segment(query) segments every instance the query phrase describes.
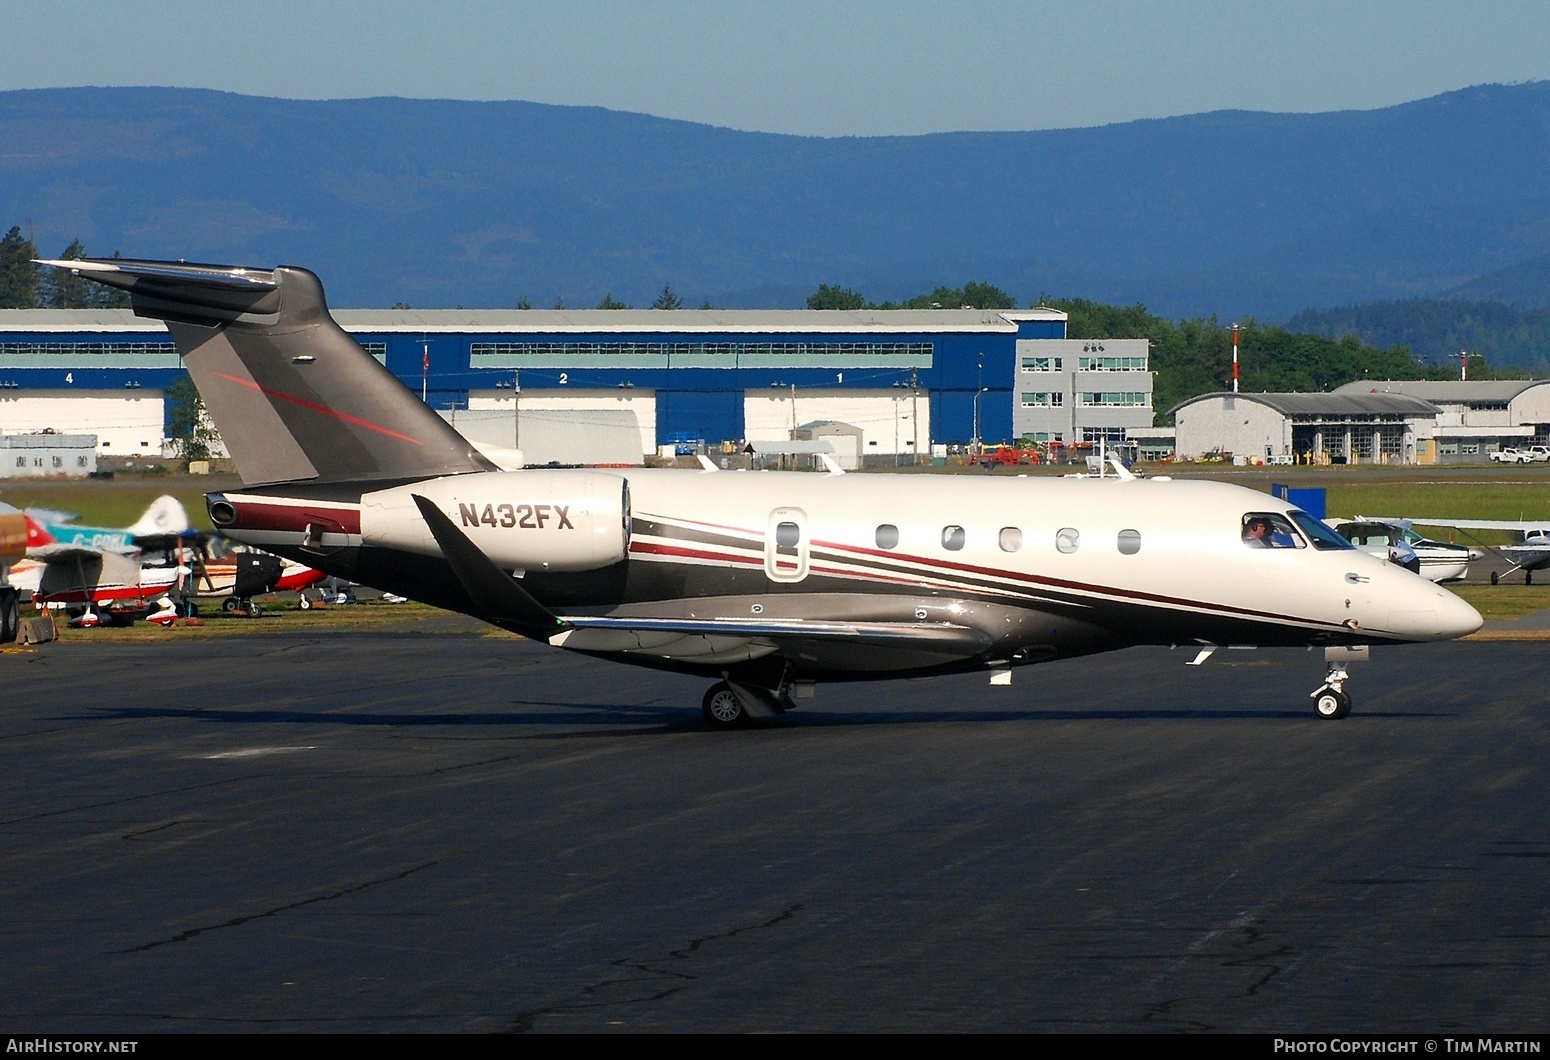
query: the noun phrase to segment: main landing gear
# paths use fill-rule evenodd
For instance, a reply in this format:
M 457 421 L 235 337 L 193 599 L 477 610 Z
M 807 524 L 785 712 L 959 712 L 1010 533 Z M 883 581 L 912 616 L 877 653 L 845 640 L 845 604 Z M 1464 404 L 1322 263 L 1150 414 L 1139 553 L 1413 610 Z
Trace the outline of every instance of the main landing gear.
M 702 713 L 710 727 L 717 730 L 726 730 L 743 727 L 754 721 L 775 718 L 794 708 L 793 694 L 799 698 L 811 698 L 814 685 L 809 681 L 793 681 L 789 665 L 741 675 L 735 680 L 728 675 L 707 690 L 702 701 Z
M 705 720 L 713 729 L 729 729 L 743 726 L 749 723 L 750 717 L 729 683 L 722 681 L 713 685 L 706 691 L 702 703 L 702 710 Z

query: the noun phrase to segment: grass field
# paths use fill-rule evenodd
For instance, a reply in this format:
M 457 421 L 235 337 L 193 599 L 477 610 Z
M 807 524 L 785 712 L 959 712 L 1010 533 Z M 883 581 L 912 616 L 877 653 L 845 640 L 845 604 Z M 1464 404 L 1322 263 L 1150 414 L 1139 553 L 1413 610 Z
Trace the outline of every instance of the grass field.
M 136 521 L 156 497 L 166 493 L 176 497 L 186 508 L 192 526 L 207 531 L 211 529 L 204 498 L 205 492 L 236 487 L 240 481 L 233 475 L 194 476 L 180 473 L 162 474 L 122 474 L 110 480 L 70 479 L 22 479 L 0 480 L 0 500 L 19 508 L 40 507 L 75 513 L 80 524 L 107 527 L 124 527 Z

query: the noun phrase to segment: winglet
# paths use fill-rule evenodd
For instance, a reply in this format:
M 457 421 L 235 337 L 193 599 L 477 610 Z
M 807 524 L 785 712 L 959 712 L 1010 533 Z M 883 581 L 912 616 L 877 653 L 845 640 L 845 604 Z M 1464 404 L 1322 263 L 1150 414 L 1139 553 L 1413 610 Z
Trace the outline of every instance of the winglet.
M 432 502 L 419 494 L 411 494 L 429 529 L 458 580 L 476 608 L 473 613 L 480 618 L 539 640 L 545 640 L 563 627 L 564 623 L 534 598 L 482 551 Z
M 826 452 L 817 454 L 825 466 L 828 474 L 833 475 L 842 475 L 846 473 L 842 467 Z
M 698 454 L 697 458 L 703 470 L 707 472 L 716 472 L 721 469 L 705 454 Z

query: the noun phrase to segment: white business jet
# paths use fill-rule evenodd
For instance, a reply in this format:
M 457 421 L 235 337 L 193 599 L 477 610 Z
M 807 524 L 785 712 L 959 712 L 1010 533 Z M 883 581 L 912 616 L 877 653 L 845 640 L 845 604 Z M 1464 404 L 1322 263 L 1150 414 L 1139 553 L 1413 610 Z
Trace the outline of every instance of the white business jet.
M 789 710 L 818 683 L 978 671 L 1005 685 L 1019 666 L 1145 644 L 1189 646 L 1201 661 L 1218 646 L 1318 646 L 1326 648 L 1327 680 L 1312 694 L 1319 717 L 1340 718 L 1350 712 L 1346 663 L 1372 645 L 1446 640 L 1469 634 L 1482 622 L 1472 607 L 1423 578 L 1359 551 L 1311 516 L 1269 496 L 1224 483 L 1126 479 L 1023 479 L 651 469 L 499 469 L 363 350 L 331 320 L 318 277 L 300 268 L 259 269 L 120 260 L 51 263 L 129 292 L 138 315 L 163 318 L 247 486 L 208 497 L 210 516 L 222 533 L 349 580 L 471 615 L 561 649 L 713 679 L 701 706 L 711 726 L 729 727 Z

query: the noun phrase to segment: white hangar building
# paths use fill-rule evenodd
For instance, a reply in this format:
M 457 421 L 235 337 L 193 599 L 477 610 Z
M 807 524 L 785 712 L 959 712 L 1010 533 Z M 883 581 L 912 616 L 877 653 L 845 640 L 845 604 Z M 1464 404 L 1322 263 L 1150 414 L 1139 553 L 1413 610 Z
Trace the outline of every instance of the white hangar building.
M 1335 389 L 1334 394 L 1393 394 L 1419 398 L 1438 408 L 1435 432 L 1435 457 L 1440 462 L 1472 462 L 1506 446 L 1524 447 L 1535 444 L 1550 444 L 1550 380 L 1502 380 L 1480 381 L 1452 380 L 1427 380 L 1419 381 L 1357 381 Z
M 1412 463 L 1434 460 L 1433 440 L 1440 410 L 1420 397 L 1389 393 L 1243 393 L 1217 392 L 1194 397 L 1174 407 L 1177 455 L 1190 459 L 1216 451 L 1273 463 L 1313 462 L 1358 463 L 1378 461 Z

